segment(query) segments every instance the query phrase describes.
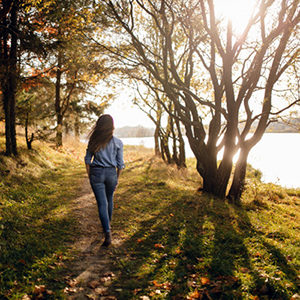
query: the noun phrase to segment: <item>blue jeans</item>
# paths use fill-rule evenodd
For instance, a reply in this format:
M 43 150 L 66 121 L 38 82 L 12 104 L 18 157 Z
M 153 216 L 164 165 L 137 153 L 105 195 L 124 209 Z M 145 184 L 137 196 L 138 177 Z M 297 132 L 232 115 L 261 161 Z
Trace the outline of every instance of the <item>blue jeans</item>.
M 110 232 L 110 222 L 112 217 L 113 203 L 113 195 L 118 181 L 116 168 L 90 167 L 90 183 L 96 199 L 98 207 L 99 216 L 104 232 Z

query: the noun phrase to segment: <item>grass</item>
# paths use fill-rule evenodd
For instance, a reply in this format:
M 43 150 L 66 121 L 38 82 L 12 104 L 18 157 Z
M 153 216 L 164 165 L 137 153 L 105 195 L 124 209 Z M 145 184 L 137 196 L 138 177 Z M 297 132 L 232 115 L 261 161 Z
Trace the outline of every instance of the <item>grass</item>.
M 63 297 L 62 292 L 63 282 L 62 278 L 65 261 L 71 258 L 71 254 L 67 250 L 67 245 L 74 237 L 76 230 L 76 223 L 72 216 L 72 208 L 69 201 L 77 194 L 79 189 L 73 186 L 80 186 L 79 182 L 83 179 L 84 167 L 78 163 L 78 155 L 74 150 L 74 145 L 66 148 L 56 149 L 47 144 L 37 142 L 33 144 L 34 150 L 30 151 L 25 148 L 25 144 L 20 140 L 19 153 L 19 158 L 10 158 L 0 155 L 0 170 L 1 174 L 0 183 L 0 299 L 20 299 L 25 295 L 43 295 L 48 299 L 58 299 Z M 2 138 L 0 145 L 5 144 Z
M 241 207 L 196 191 L 199 186 L 199 177 L 195 169 L 195 161 L 190 159 L 186 170 L 179 170 L 175 167 L 165 165 L 159 158 L 153 157 L 152 151 L 139 147 L 125 147 L 125 157 L 126 167 L 121 176 L 116 194 L 113 221 L 113 236 L 119 236 L 123 241 L 120 247 L 110 249 L 115 276 L 108 293 L 120 299 L 289 299 L 298 292 L 299 280 L 299 211 L 300 189 L 285 189 L 275 185 L 260 183 L 260 173 L 250 168 Z M 67 247 L 76 232 L 70 201 L 79 191 L 73 187 L 78 185 L 84 173 L 84 166 L 78 162 L 77 152 L 69 149 L 53 149 L 46 145 L 34 144 L 37 150 L 33 152 L 27 151 L 23 145 L 20 163 L 3 157 L 0 166 L 1 176 L 0 225 L 0 299 L 20 299 L 26 294 L 34 296 L 42 293 L 46 299 L 64 299 L 64 261 L 72 259 Z M 6 169 L 12 170 L 8 175 Z
M 227 202 L 196 191 L 199 184 L 197 175 L 193 167 L 183 171 L 162 164 L 160 160 L 144 154 L 143 160 L 129 159 L 116 195 L 113 229 L 125 239 L 120 249 L 115 250 L 115 271 L 118 275 L 111 289 L 118 299 L 140 299 L 144 296 L 154 299 L 289 299 L 297 293 L 299 281 L 299 210 L 300 190 L 287 190 L 278 186 L 262 184 L 258 179 L 260 175 L 249 168 L 248 186 L 243 196 L 242 206 L 238 207 Z M 196 162 L 189 160 L 189 167 Z

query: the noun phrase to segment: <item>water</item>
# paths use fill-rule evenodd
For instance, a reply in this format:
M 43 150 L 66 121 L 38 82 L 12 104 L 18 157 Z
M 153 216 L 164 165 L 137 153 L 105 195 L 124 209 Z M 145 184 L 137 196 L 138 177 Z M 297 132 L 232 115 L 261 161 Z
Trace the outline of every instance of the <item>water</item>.
M 287 187 L 300 188 L 300 134 L 296 133 L 266 133 L 258 144 L 251 150 L 247 161 L 255 168 L 260 170 L 263 174 L 262 181 L 267 183 L 270 182 Z M 122 138 L 123 143 L 126 145 L 142 145 L 148 148 L 154 148 L 154 141 L 153 137 L 145 137 L 143 138 Z M 194 156 L 186 140 L 186 156 L 189 157 L 195 157 Z

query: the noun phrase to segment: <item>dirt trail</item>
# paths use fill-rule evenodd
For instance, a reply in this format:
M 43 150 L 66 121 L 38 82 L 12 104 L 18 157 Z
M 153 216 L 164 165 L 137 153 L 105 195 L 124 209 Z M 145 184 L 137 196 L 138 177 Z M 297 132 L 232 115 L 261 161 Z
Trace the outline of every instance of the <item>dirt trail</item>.
M 75 259 L 69 264 L 68 268 L 71 273 L 67 277 L 67 286 L 64 291 L 68 299 L 117 299 L 116 297 L 108 295 L 108 287 L 116 275 L 111 271 L 115 249 L 123 242 L 117 236 L 113 234 L 113 245 L 107 249 L 101 246 L 103 239 L 103 235 L 100 223 L 95 199 L 89 183 L 88 178 L 83 181 L 82 189 L 78 197 L 74 199 L 73 203 L 75 216 L 79 223 L 80 231 L 81 232 L 74 244 L 71 246 L 75 252 Z

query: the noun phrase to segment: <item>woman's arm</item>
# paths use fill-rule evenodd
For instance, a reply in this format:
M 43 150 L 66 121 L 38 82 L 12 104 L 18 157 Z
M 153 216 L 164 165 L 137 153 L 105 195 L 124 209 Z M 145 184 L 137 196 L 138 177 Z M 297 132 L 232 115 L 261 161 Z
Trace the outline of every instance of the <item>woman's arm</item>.
M 117 177 L 118 179 L 122 171 L 122 169 L 117 168 Z

